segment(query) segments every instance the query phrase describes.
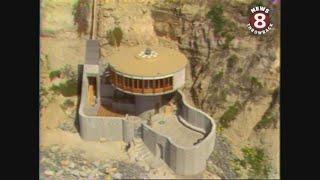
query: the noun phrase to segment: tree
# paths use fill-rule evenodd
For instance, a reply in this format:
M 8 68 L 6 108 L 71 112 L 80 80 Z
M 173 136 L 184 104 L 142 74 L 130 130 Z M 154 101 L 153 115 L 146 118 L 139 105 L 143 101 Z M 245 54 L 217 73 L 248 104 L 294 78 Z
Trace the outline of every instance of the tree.
M 114 28 L 113 32 L 116 42 L 117 46 L 119 47 L 123 37 L 123 33 L 121 29 L 122 28 L 117 27 L 115 28 Z
M 120 27 L 117 27 L 112 30 L 109 30 L 107 33 L 107 38 L 109 42 L 110 45 L 119 47 L 123 37 L 123 33 Z

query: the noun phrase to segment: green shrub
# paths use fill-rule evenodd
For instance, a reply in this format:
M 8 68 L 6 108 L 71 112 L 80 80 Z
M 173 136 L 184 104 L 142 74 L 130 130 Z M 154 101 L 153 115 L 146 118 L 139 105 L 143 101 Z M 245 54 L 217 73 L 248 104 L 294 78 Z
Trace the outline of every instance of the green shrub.
M 121 40 L 122 42 L 123 34 L 123 33 L 120 27 L 117 27 L 112 30 L 109 30 L 107 33 L 107 38 L 110 45 L 114 46 L 117 45 L 115 46 L 120 46 Z
M 65 75 L 66 78 L 70 79 L 75 78 L 76 74 L 72 68 L 71 65 L 68 64 L 66 65 L 61 69 L 61 73 Z
M 75 105 L 73 101 L 70 99 L 66 99 L 61 106 L 61 108 L 65 110 L 74 106 Z
M 256 88 L 260 88 L 259 89 L 263 87 L 262 83 L 258 81 L 259 80 L 255 77 L 251 77 L 250 79 L 251 85 L 253 88 L 258 87 Z
M 123 33 L 120 27 L 116 27 L 113 31 L 113 35 L 114 34 L 117 46 L 120 46 L 121 40 L 122 42 L 123 34 Z
M 115 46 L 116 44 L 116 39 L 114 35 L 112 30 L 109 30 L 107 33 L 107 39 L 110 45 Z
M 74 102 L 70 99 L 66 99 L 63 104 L 65 107 L 73 107 L 74 106 Z
M 229 48 L 231 41 L 236 37 L 235 35 L 237 31 L 237 27 L 235 23 L 232 21 L 228 19 L 223 15 L 224 13 L 224 9 L 222 5 L 221 4 L 217 4 L 216 6 L 215 4 L 207 14 L 207 16 L 211 21 L 213 23 L 214 29 L 214 34 L 221 37 L 225 38 L 225 41 L 223 45 L 222 46 L 223 49 L 225 49 Z
M 274 125 L 275 127 L 276 122 L 276 118 L 274 113 L 270 112 L 266 112 L 268 113 L 265 113 L 261 119 L 254 128 L 255 131 L 257 131 L 261 129 L 271 127 L 269 126 Z
M 220 81 L 223 77 L 224 72 L 222 71 L 220 71 L 220 72 L 213 76 L 212 79 L 212 83 L 216 83 Z
M 266 3 L 264 1 L 260 0 L 255 0 L 249 4 L 249 12 L 251 8 L 258 6 L 266 6 Z
M 58 85 L 52 85 L 50 88 L 50 90 L 57 94 L 58 93 L 60 93 L 60 86 Z
M 69 80 L 64 83 L 62 83 L 58 85 L 52 85 L 50 89 L 51 90 L 56 93 L 59 93 L 66 97 L 68 97 L 72 96 L 77 95 L 77 80 L 74 78 Z
M 52 71 L 49 73 L 49 77 L 51 80 L 57 77 L 60 77 L 61 73 L 61 71 L 59 70 L 54 70 L 56 71 Z
M 222 31 L 224 28 L 226 20 L 225 19 L 223 15 L 224 8 L 223 7 L 221 4 L 216 4 L 218 5 L 213 6 L 209 12 L 207 13 L 207 17 L 210 19 L 214 26 L 214 33 L 217 35 L 219 35 Z
M 68 80 L 65 84 L 61 84 L 60 86 L 61 90 L 61 93 L 62 95 L 67 97 L 77 95 L 77 80 L 75 79 L 70 79 L 72 80 Z
M 234 55 L 230 56 L 227 60 L 227 67 L 229 68 L 233 68 L 239 59 L 238 56 Z
M 268 175 L 270 171 L 270 167 L 267 161 L 267 157 L 264 152 L 263 149 L 255 147 L 255 148 L 246 147 L 241 149 L 244 156 L 244 159 L 240 160 L 242 166 L 249 169 L 249 173 L 248 174 L 250 179 L 253 178 L 268 178 Z
M 235 118 L 238 114 L 240 110 L 241 106 L 242 105 L 238 102 L 237 101 L 234 105 L 230 106 L 220 118 L 220 119 L 219 123 L 225 128 L 230 127 L 230 122 L 235 119 Z

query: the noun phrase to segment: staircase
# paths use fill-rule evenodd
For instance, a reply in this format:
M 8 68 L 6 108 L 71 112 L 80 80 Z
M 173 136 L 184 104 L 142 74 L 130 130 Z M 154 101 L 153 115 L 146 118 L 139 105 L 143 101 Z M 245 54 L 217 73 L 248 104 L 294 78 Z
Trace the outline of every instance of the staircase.
M 143 161 L 149 164 L 154 162 L 155 157 L 149 150 L 142 140 L 141 138 L 135 138 L 133 141 L 132 146 L 128 152 L 130 157 L 133 158 L 134 158 L 135 161 Z

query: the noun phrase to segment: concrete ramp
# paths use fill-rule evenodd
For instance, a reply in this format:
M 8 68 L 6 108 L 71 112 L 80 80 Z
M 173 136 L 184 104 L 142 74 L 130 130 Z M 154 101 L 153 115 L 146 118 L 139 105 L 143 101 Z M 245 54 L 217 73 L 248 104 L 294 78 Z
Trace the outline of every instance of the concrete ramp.
M 98 65 L 99 60 L 100 56 L 99 42 L 96 40 L 87 40 L 86 45 L 85 60 L 85 64 L 92 65 Z

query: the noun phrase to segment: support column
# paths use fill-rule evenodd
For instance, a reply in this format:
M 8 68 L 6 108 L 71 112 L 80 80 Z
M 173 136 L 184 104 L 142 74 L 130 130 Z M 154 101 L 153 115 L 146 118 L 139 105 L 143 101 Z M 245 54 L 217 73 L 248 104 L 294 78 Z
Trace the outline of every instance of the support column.
M 144 79 L 142 79 L 142 93 L 144 93 Z
M 101 80 L 100 75 L 97 75 L 96 80 L 96 84 L 97 98 L 96 96 L 97 100 L 97 104 L 100 104 L 101 100 L 100 96 L 101 98 L 101 95 L 100 88 L 101 90 L 100 86 L 101 88 Z

